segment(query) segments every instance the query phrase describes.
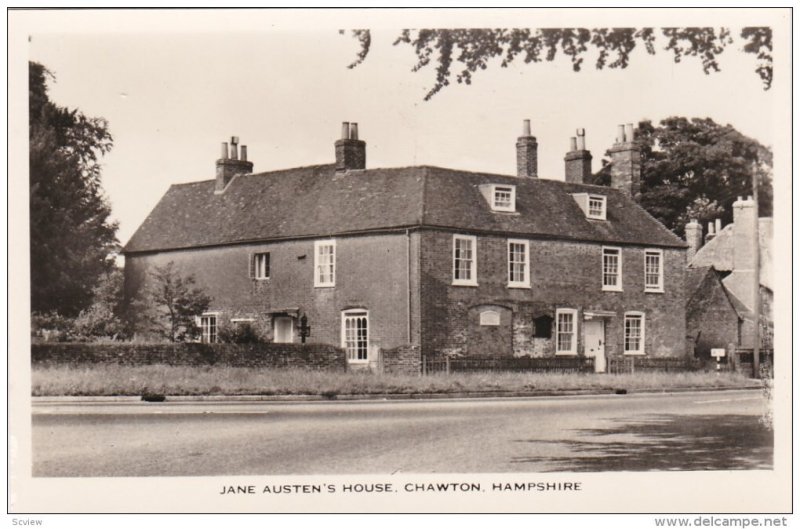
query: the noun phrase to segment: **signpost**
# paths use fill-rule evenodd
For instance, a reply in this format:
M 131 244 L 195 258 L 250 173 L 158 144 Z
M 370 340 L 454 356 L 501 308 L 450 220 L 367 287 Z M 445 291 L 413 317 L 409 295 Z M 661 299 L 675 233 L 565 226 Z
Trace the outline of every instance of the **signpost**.
M 725 356 L 726 352 L 724 348 L 711 348 L 711 356 L 715 357 L 716 361 L 716 370 L 719 374 L 721 367 L 720 362 L 720 358 Z

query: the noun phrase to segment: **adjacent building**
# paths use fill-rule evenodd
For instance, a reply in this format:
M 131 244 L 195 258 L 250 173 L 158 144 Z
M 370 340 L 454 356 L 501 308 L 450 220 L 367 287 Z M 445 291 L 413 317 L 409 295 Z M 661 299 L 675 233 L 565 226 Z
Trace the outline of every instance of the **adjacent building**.
M 218 325 L 251 322 L 277 342 L 297 341 L 299 320 L 304 316 L 311 329 L 310 341 L 336 344 L 346 349 L 352 367 L 374 364 L 380 351 L 409 345 L 421 355 L 594 356 L 596 369 L 603 372 L 609 357 L 626 355 L 677 356 L 685 355 L 686 319 L 685 277 L 687 245 L 648 214 L 634 200 L 641 179 L 640 154 L 632 126 L 620 127 L 612 153 L 612 186 L 590 185 L 591 159 L 582 129 L 571 141 L 563 180 L 538 178 L 538 144 L 527 123 L 516 143 L 517 175 L 501 175 L 424 166 L 367 169 L 365 142 L 358 137 L 357 123 L 345 123 L 334 146 L 335 163 L 254 174 L 244 146 L 223 144 L 214 179 L 172 186 L 125 246 L 126 297 L 133 300 L 148 283 L 152 268 L 173 261 L 178 269 L 193 275 L 214 303 L 201 318 L 204 341 L 214 341 Z
M 772 234 L 773 230 L 772 218 L 759 218 L 756 226 L 756 205 L 752 197 L 740 198 L 733 204 L 734 222 L 722 228 L 720 221 L 709 223 L 704 239 L 702 226 L 693 220 L 686 227 L 686 236 L 689 247 L 687 275 L 687 333 L 693 343 L 696 357 L 708 359 L 712 348 L 726 349 L 729 354 L 737 350 L 753 350 L 755 334 L 755 305 L 760 302 L 760 349 L 768 351 L 772 350 L 773 324 L 772 302 L 773 298 Z M 756 292 L 755 269 L 759 269 L 759 288 Z

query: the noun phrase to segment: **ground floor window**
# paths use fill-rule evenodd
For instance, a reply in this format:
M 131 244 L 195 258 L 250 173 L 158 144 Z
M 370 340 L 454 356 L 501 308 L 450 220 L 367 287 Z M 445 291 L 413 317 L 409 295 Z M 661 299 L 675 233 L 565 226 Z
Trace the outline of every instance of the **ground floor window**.
M 275 316 L 273 320 L 273 343 L 293 343 L 294 339 L 294 318 L 287 316 Z
M 574 309 L 557 309 L 556 314 L 556 354 L 577 354 L 577 311 Z
M 201 341 L 204 343 L 217 343 L 217 319 L 216 315 L 203 315 L 200 320 L 201 332 Z
M 348 361 L 353 362 L 366 362 L 368 359 L 368 345 L 369 341 L 368 328 L 368 312 L 363 310 L 356 310 L 352 311 L 347 311 L 342 314 L 342 347 L 346 350 Z
M 625 314 L 624 325 L 624 354 L 644 354 L 644 343 L 645 321 L 644 314 L 636 312 L 629 312 Z

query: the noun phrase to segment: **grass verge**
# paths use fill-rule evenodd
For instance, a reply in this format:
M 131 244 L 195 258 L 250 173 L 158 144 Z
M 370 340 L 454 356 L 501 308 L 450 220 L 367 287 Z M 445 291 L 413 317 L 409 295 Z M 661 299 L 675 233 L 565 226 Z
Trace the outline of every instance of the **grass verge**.
M 148 394 L 209 396 L 214 395 L 316 395 L 331 398 L 341 395 L 400 394 L 440 394 L 474 392 L 494 393 L 501 392 L 551 392 L 585 390 L 604 391 L 620 389 L 635 390 L 651 389 L 664 391 L 687 388 L 738 388 L 752 385 L 753 381 L 734 373 L 721 374 L 698 372 L 676 373 L 645 373 L 629 375 L 585 374 L 541 374 L 488 372 L 422 376 L 380 375 L 364 372 L 336 373 L 295 369 L 242 368 L 223 366 L 183 366 L 151 365 L 145 366 L 88 365 L 84 366 L 34 366 L 32 372 L 32 396 L 136 396 Z

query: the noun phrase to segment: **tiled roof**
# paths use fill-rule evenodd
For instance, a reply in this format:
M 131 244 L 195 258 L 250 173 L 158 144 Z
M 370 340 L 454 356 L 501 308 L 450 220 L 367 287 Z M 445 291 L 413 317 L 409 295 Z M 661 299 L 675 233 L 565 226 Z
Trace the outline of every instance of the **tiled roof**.
M 403 168 L 359 170 L 336 173 L 333 165 L 320 165 L 265 173 L 236 176 L 222 194 L 214 194 L 214 180 L 172 186 L 125 246 L 124 252 L 131 253 L 302 237 L 319 237 L 406 227 L 436 227 L 457 230 L 511 233 L 523 236 L 684 248 L 685 243 L 619 191 L 607 187 L 461 171 L 424 166 Z M 480 184 L 516 184 L 517 213 L 493 213 L 479 190 Z M 599 193 L 607 197 L 607 221 L 588 220 L 570 193 Z

